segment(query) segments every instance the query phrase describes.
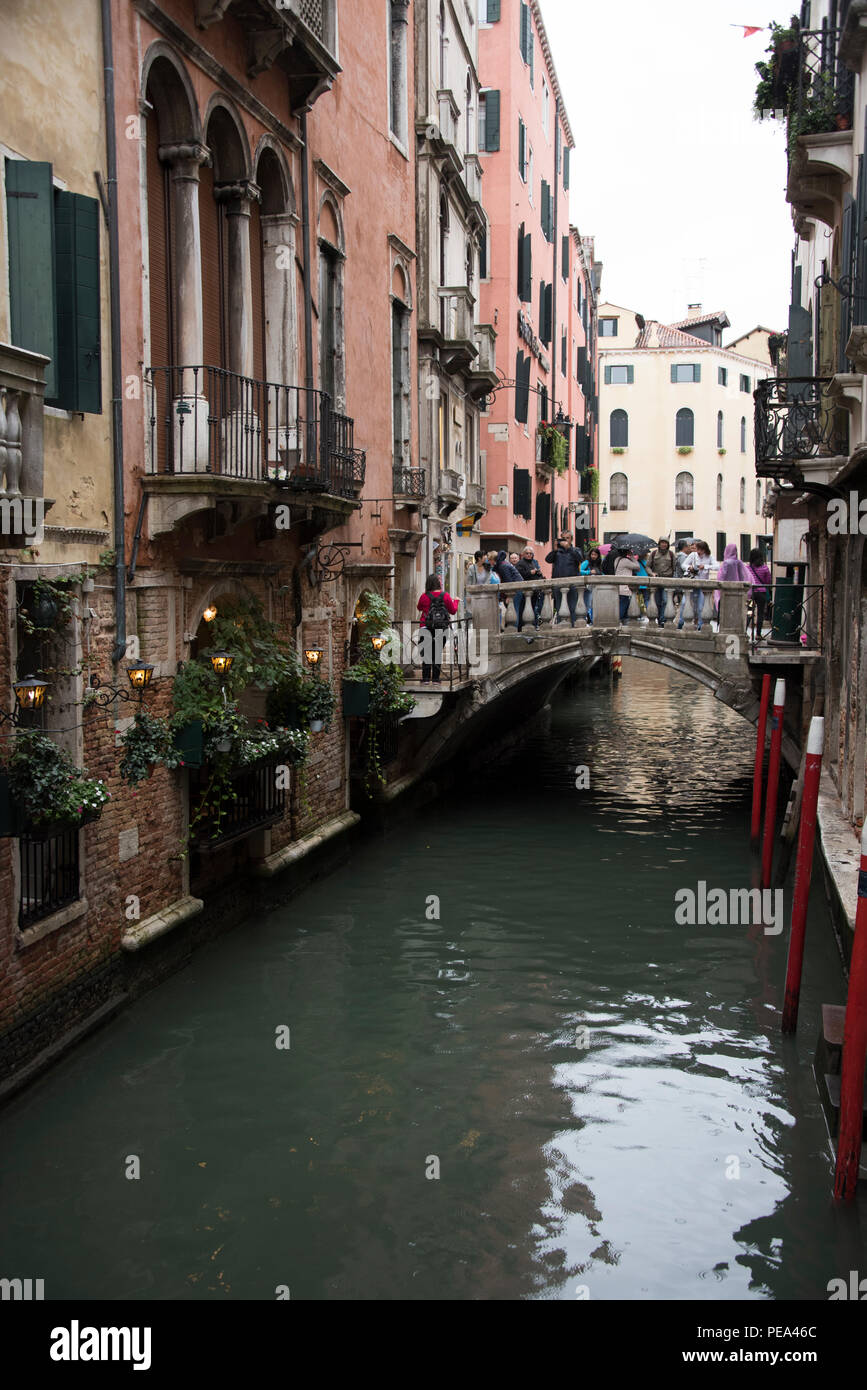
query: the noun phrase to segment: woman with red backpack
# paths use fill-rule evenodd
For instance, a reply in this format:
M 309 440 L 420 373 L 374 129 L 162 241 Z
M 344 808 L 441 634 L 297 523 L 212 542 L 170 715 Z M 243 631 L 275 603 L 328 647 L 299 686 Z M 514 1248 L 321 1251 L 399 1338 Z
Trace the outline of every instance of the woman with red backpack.
M 442 647 L 445 640 L 445 634 L 451 627 L 451 618 L 458 610 L 458 601 L 450 596 L 442 587 L 437 575 L 433 574 L 427 578 L 424 593 L 420 596 L 417 606 L 421 615 L 422 683 L 439 683 L 442 655 Z

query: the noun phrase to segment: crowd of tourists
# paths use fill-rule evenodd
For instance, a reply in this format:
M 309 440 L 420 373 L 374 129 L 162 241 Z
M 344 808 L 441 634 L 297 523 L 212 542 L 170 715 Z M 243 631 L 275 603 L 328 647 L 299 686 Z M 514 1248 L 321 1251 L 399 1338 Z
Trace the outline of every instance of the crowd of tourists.
M 663 584 L 635 588 L 623 581 L 618 587 L 620 624 L 629 624 L 633 596 L 637 599 L 639 624 L 651 622 L 648 607 L 651 591 L 656 603 L 655 621 L 661 629 L 666 625 L 670 594 L 674 623 L 682 631 L 688 615 L 687 593 L 692 603 L 692 620 L 699 631 L 703 628 L 709 598 L 709 621 L 718 616 L 720 590 L 695 589 L 687 591 L 674 587 L 674 581 L 685 580 L 750 583 L 750 608 L 754 638 L 761 636 L 772 588 L 771 572 L 759 547 L 750 551 L 749 563 L 741 560 L 733 543 L 726 545 L 723 560 L 717 565 L 707 542 L 697 539 L 677 541 L 673 550 L 667 537 L 660 538 L 656 546 L 644 547 L 617 544 L 603 547 L 591 542 L 585 555 L 565 531 L 544 559 L 552 572 L 546 577 L 531 545 L 518 552 L 478 550 L 466 569 L 464 581 L 466 615 L 472 620 L 472 596 L 465 591 L 474 586 L 526 583 L 607 575 L 673 581 L 671 591 Z M 433 635 L 448 629 L 460 603 L 446 591 L 437 575 L 430 575 L 418 603 L 421 626 Z M 518 630 L 528 626 L 538 626 L 545 593 L 535 589 L 528 594 L 521 590 L 513 593 Z M 567 588 L 567 603 L 571 624 L 575 625 L 580 583 Z M 439 683 L 440 667 L 432 662 L 423 664 L 422 683 Z M 584 586 L 583 593 L 587 622 L 592 626 L 594 587 Z

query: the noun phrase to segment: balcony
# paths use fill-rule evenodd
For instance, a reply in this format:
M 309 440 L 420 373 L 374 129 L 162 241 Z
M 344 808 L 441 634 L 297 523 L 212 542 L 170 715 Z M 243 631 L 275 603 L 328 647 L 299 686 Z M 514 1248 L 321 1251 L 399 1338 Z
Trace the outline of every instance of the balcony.
M 281 765 L 280 759 L 274 757 L 231 774 L 233 798 L 222 806 L 211 807 L 206 804 L 201 818 L 197 820 L 191 839 L 192 846 L 199 851 L 214 850 L 240 837 L 275 824 L 283 817 L 286 801 L 286 791 L 278 788 L 277 770 Z M 206 765 L 190 774 L 190 804 L 199 805 L 208 794 L 213 770 Z
M 789 90 L 788 113 L 789 163 L 786 195 L 798 224 L 813 216 L 833 226 L 839 221 L 844 195 L 852 187 L 853 171 L 853 140 L 854 74 L 845 68 L 838 55 L 840 30 L 830 29 L 800 32 L 798 45 L 796 78 Z
M 459 143 L 460 119 L 460 110 L 451 90 L 445 89 L 437 91 L 439 136 L 435 143 L 442 154 L 446 155 L 456 173 L 462 172 L 463 164 Z
M 248 77 L 253 78 L 275 65 L 283 70 L 289 79 L 290 98 L 293 112 L 310 109 L 320 95 L 329 90 L 341 69 L 337 61 L 337 0 L 196 0 L 196 23 L 199 28 L 206 29 L 229 15 L 239 23 L 246 40 Z
M 770 378 L 760 383 L 755 392 L 755 447 L 757 476 L 789 478 L 802 482 L 805 472 L 821 480 L 821 474 L 830 474 L 848 454 L 848 433 L 845 416 L 831 392 L 832 378 Z
M 398 467 L 393 470 L 393 490 L 395 502 L 399 505 L 418 508 L 425 499 L 426 495 L 426 477 L 424 469 L 415 469 L 403 467 Z
M 44 480 L 43 411 L 45 388 L 45 371 L 50 359 L 40 354 L 6 344 L 0 344 L 0 508 L 0 543 L 5 548 L 19 548 L 33 543 L 33 534 L 28 534 L 28 519 L 34 522 L 38 514 L 35 503 L 43 498 Z M 45 509 L 54 504 L 51 500 L 45 500 Z
M 480 211 L 482 207 L 482 164 L 477 155 L 468 153 L 466 157 L 463 175 L 464 184 L 470 202 L 477 205 Z
M 476 358 L 477 350 L 474 338 L 475 333 L 474 316 L 475 298 L 467 286 L 443 288 L 439 290 L 440 306 L 440 332 L 443 345 L 442 364 L 447 373 L 453 374 L 468 367 Z
M 214 367 L 151 367 L 145 373 L 150 467 L 143 484 L 150 496 L 149 529 L 152 536 L 170 530 L 189 515 L 231 500 L 239 519 L 264 513 L 274 503 L 294 498 L 307 508 L 314 494 L 317 508 L 331 516 L 330 525 L 338 525 L 353 512 L 365 475 L 365 453 L 355 448 L 353 419 L 332 411 L 329 396 L 317 390 L 257 381 Z
M 468 482 L 466 486 L 466 500 L 467 511 L 480 511 L 485 512 L 487 508 L 484 484 L 480 483 L 472 483 Z
M 499 384 L 499 379 L 496 366 L 496 343 L 497 333 L 493 326 L 488 324 L 474 325 L 473 338 L 477 354 L 466 374 L 469 382 L 469 393 L 474 400 L 480 401 Z
M 464 476 L 451 469 L 440 469 L 438 478 L 437 491 L 441 511 L 450 514 L 458 505 L 464 501 L 466 492 L 466 484 Z

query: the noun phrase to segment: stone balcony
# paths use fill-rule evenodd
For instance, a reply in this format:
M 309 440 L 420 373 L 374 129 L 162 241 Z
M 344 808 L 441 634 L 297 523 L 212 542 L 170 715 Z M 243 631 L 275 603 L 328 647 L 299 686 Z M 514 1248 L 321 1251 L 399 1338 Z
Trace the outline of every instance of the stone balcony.
M 43 502 L 46 511 L 53 501 L 44 499 L 44 457 L 43 426 L 46 367 L 51 359 L 41 354 L 0 342 L 0 546 L 12 548 L 32 543 L 33 536 L 27 534 L 27 520 L 35 515 L 35 502 Z
M 826 133 L 803 135 L 798 138 L 789 164 L 786 197 L 792 207 L 794 220 L 800 231 L 806 218 L 816 218 L 834 227 L 840 221 L 844 196 L 852 188 L 853 168 L 853 130 L 834 130 Z
M 474 319 L 475 297 L 466 286 L 443 288 L 439 290 L 440 308 L 440 332 L 443 346 L 442 359 L 445 370 L 451 374 L 467 368 L 477 356 Z
M 448 89 L 441 89 L 437 91 L 438 115 L 438 137 L 435 142 L 442 154 L 446 155 L 455 172 L 460 173 L 464 163 L 460 147 L 460 109 L 452 91 Z
M 464 185 L 469 199 L 481 213 L 482 207 L 482 165 L 478 155 L 469 152 L 466 156 L 463 177 Z
M 466 483 L 463 475 L 451 469 L 440 469 L 437 484 L 437 494 L 441 512 L 451 513 L 465 499 L 466 489 Z
M 290 98 L 293 112 L 310 109 L 320 95 L 329 90 L 341 69 L 337 60 L 337 0 L 195 0 L 196 25 L 204 30 L 228 17 L 238 22 L 246 40 L 248 77 L 254 78 L 273 66 L 279 66 L 290 79 Z
M 491 324 L 476 324 L 473 331 L 473 340 L 476 347 L 477 354 L 467 371 L 470 395 L 475 400 L 481 400 L 497 386 L 499 379 L 496 364 L 496 344 L 497 332 Z

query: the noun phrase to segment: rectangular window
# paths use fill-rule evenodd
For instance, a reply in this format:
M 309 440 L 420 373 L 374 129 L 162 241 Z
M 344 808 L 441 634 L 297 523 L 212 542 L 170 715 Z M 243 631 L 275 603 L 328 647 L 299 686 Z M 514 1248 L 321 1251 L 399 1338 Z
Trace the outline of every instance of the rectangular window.
M 527 149 L 526 128 L 522 119 L 519 116 L 518 123 L 518 166 L 520 179 L 525 182 L 527 181 Z
M 562 237 L 561 250 L 561 276 L 564 282 L 568 282 L 569 276 L 570 250 L 570 238 L 567 234 Z
M 546 492 L 538 492 L 536 498 L 535 541 L 540 542 L 547 542 L 550 537 L 551 515 L 551 495 Z
M 500 150 L 500 115 L 501 95 L 499 90 L 488 90 L 480 93 L 479 100 L 479 120 L 478 147 L 480 152 L 494 152 Z
M 541 183 L 541 224 L 543 233 L 547 241 L 551 242 L 553 238 L 553 202 L 550 185 L 543 179 Z
M 99 207 L 98 200 L 53 188 L 52 164 L 6 159 L 6 181 L 11 338 L 15 345 L 47 355 L 51 360 L 46 369 L 46 402 L 74 412 L 101 413 L 101 348 Z
M 514 513 L 528 521 L 532 520 L 532 494 L 530 470 L 513 467 L 513 483 Z
M 531 358 L 518 351 L 516 359 L 515 418 L 518 423 L 526 424 L 528 420 L 529 402 L 529 393 Z
M 530 233 L 525 233 L 525 224 L 521 223 L 518 232 L 518 291 L 520 300 L 525 303 L 530 303 L 532 298 L 532 239 Z
M 618 336 L 618 318 L 601 318 L 599 321 L 599 337 L 614 337 Z
M 561 337 L 561 373 L 566 376 L 568 368 L 568 355 L 567 332 L 564 327 Z
M 718 370 L 718 384 L 721 386 L 726 387 L 728 383 L 728 373 L 727 368 L 719 367 Z
M 752 389 L 750 376 L 745 375 L 740 375 L 740 391 L 746 393 L 750 393 Z
M 522 0 L 520 14 L 520 49 L 525 64 L 529 66 L 531 88 L 534 84 L 534 36 L 532 15 L 529 4 Z
M 409 329 L 410 315 L 405 306 L 393 300 L 392 305 L 392 383 L 393 405 L 393 466 L 397 468 L 409 466 L 411 392 L 409 362 Z
M 716 534 L 716 559 L 721 562 L 724 557 L 725 550 L 727 543 L 727 533 L 718 531 Z
M 570 186 L 570 147 L 564 145 L 563 152 L 563 186 L 565 191 L 568 191 Z
M 479 274 L 480 280 L 486 280 L 488 275 L 488 234 L 486 226 L 482 231 L 480 239 L 479 252 Z
M 671 367 L 671 382 L 676 384 L 701 382 L 701 368 L 699 364 L 673 364 Z
M 605 365 L 605 385 L 613 385 L 634 384 L 634 365 L 623 365 L 613 366 Z
M 749 559 L 750 551 L 752 547 L 751 536 L 749 533 L 740 533 L 740 558 L 743 563 L 748 563 Z

